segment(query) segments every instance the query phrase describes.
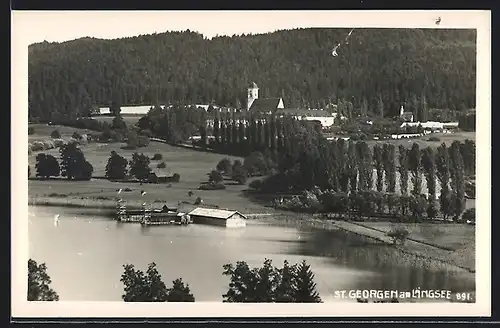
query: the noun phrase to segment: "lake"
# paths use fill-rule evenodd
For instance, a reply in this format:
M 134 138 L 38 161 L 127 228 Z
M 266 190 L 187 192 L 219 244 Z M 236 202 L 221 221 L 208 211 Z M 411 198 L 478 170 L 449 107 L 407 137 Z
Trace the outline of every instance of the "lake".
M 144 272 L 150 262 L 155 262 L 168 288 L 174 279 L 181 278 L 188 284 L 197 301 L 222 301 L 222 295 L 227 291 L 229 279 L 222 274 L 224 264 L 244 260 L 251 266 L 260 266 L 266 257 L 272 259 L 273 264 L 280 267 L 285 259 L 293 264 L 306 259 L 315 275 L 318 291 L 324 302 L 337 301 L 332 295 L 335 290 L 364 289 L 387 289 L 410 292 L 413 288 L 446 290 L 470 292 L 475 290 L 474 275 L 442 265 L 437 267 L 418 265 L 412 262 L 394 261 L 395 251 L 387 246 L 370 244 L 358 237 L 341 231 L 322 231 L 269 224 L 263 220 L 249 220 L 246 228 L 234 229 L 204 225 L 143 227 L 139 224 L 120 223 L 108 218 L 98 210 L 85 210 L 73 208 L 43 207 L 29 206 L 29 257 L 40 263 L 45 262 L 54 287 L 62 301 L 121 301 L 123 286 L 120 281 L 124 263 L 132 264 Z M 60 215 L 58 226 L 53 223 L 56 213 Z

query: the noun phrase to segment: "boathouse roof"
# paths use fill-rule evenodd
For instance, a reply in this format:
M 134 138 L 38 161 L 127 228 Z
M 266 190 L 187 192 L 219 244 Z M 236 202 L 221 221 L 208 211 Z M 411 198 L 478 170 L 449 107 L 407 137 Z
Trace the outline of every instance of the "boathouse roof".
M 228 219 L 235 214 L 239 214 L 243 217 L 245 216 L 237 211 L 235 211 L 219 209 L 203 208 L 199 207 L 190 212 L 189 215 L 209 217 L 213 218 L 224 219 Z

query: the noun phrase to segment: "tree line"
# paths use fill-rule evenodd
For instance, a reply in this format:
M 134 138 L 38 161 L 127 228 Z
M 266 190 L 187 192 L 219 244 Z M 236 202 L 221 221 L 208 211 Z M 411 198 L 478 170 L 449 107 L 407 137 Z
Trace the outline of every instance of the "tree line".
M 366 141 L 346 141 L 342 139 L 327 141 L 319 135 L 308 133 L 302 133 L 291 136 L 289 150 L 276 156 L 276 169 L 277 173 L 257 182 L 253 182 L 250 186 L 263 192 L 288 193 L 318 190 L 315 195 L 320 197 L 332 212 L 344 212 L 355 211 L 359 213 L 381 213 L 388 212 L 395 215 L 396 203 L 400 206 L 397 214 L 404 216 L 411 214 L 419 218 L 425 214 L 430 218 L 435 218 L 439 213 L 436 201 L 440 204 L 441 217 L 458 219 L 465 208 L 465 189 L 467 177 L 475 175 L 475 143 L 467 139 L 463 144 L 455 140 L 449 147 L 443 142 L 437 149 L 431 146 L 421 149 L 418 143 L 414 143 L 411 148 L 389 144 L 376 144 L 371 148 Z M 422 187 L 425 178 L 426 190 Z M 378 205 L 379 209 L 373 209 Z
M 285 260 L 281 268 L 273 266 L 271 260 L 265 259 L 262 266 L 252 268 L 244 261 L 239 261 L 235 264 L 229 263 L 223 266 L 223 274 L 229 278 L 228 290 L 222 297 L 224 303 L 248 303 L 252 302 L 283 303 L 318 303 L 322 302 L 316 287 L 314 274 L 305 260 L 299 263 L 291 265 Z M 167 287 L 158 271 L 156 264 L 153 262 L 148 265 L 146 272 L 136 269 L 134 265 L 130 264 L 123 265 L 123 272 L 120 280 L 124 286 L 123 301 L 128 302 L 195 302 L 195 297 L 190 290 L 189 284 L 185 284 L 181 278 L 175 279 L 172 283 L 172 287 Z M 43 263 L 39 265 L 33 259 L 28 260 L 28 301 L 59 301 L 59 295 L 50 287 L 51 279 L 47 272 L 47 266 Z
M 36 172 L 36 176 L 47 179 L 51 177 L 57 177 L 62 176 L 70 180 L 90 180 L 94 169 L 91 163 L 87 161 L 84 154 L 77 145 L 77 142 L 68 142 L 70 143 L 60 145 L 60 162 L 52 154 L 39 153 L 36 157 L 36 162 L 35 166 Z M 28 165 L 28 177 L 31 173 L 31 169 Z
M 211 103 L 239 108 L 245 107 L 248 84 L 253 81 L 260 86 L 260 97 L 282 97 L 287 107 L 325 107 L 329 104 L 348 101 L 361 110 L 375 113 L 382 108 L 392 115 L 396 115 L 401 104 L 412 105 L 417 97 L 431 108 L 463 109 L 475 107 L 476 30 L 438 29 L 356 29 L 338 57 L 331 57 L 331 48 L 347 35 L 349 29 L 311 28 L 278 31 L 259 35 L 222 36 L 208 39 L 193 31 L 171 32 L 110 40 L 84 38 L 62 43 L 37 43 L 29 46 L 29 117 L 47 120 L 86 116 L 101 106 L 203 103 Z M 427 72 L 433 72 L 432 79 Z

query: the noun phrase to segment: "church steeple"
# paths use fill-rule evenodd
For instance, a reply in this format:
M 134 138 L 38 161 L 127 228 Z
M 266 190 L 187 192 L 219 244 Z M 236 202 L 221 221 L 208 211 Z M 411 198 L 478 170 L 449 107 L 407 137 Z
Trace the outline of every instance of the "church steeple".
M 247 110 L 249 110 L 253 102 L 257 99 L 258 99 L 258 91 L 259 89 L 255 82 L 252 82 L 249 87 L 248 89 L 247 98 Z

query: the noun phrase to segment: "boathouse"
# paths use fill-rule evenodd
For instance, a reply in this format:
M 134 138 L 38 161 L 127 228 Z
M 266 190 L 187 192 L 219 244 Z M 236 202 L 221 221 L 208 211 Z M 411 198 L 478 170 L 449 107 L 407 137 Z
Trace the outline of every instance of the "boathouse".
M 242 214 L 237 211 L 224 210 L 220 209 L 204 208 L 199 207 L 188 213 L 193 223 L 205 224 L 209 224 L 221 226 L 232 227 L 246 227 L 246 217 Z

